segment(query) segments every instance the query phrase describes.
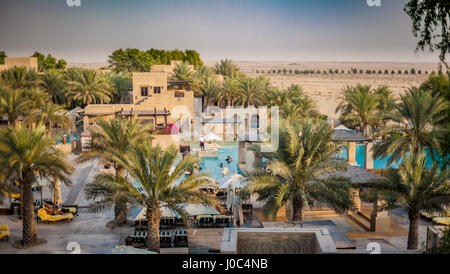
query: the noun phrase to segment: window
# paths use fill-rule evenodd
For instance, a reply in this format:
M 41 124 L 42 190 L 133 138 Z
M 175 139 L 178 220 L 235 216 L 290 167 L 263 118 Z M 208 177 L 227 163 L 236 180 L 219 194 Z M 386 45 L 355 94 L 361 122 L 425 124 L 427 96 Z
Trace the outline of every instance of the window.
M 148 87 L 141 87 L 141 96 L 148 96 Z
M 154 87 L 153 90 L 154 90 L 154 94 L 160 94 L 161 92 L 161 87 Z
M 184 92 L 176 91 L 175 92 L 175 98 L 184 98 Z

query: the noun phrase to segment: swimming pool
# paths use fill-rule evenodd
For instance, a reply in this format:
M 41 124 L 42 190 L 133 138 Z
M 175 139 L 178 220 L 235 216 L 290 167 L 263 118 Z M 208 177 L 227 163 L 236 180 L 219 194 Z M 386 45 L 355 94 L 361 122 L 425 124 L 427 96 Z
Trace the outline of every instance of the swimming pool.
M 217 179 L 223 178 L 222 171 L 223 170 L 220 166 L 221 162 L 224 168 L 227 167 L 229 171 L 229 175 L 233 175 L 237 173 L 241 175 L 238 165 L 238 151 L 237 147 L 219 147 L 218 150 L 218 157 L 202 157 L 200 161 L 201 172 L 208 172 L 212 178 Z M 229 156 L 232 158 L 232 162 L 228 163 L 225 159 Z
M 393 163 L 390 165 L 387 164 L 390 157 L 388 157 L 382 160 L 380 158 L 374 159 L 374 169 L 379 169 L 398 168 L 398 166 L 402 163 L 401 159 L 398 163 Z M 365 166 L 364 160 L 365 158 L 365 145 L 360 144 L 362 145 L 356 145 L 356 161 L 358 165 L 359 166 L 364 168 Z M 428 168 L 432 166 L 433 162 L 430 153 L 428 149 L 425 149 L 426 157 L 427 158 L 426 163 L 426 167 Z M 339 155 L 339 158 L 342 158 L 343 160 L 347 160 L 347 147 L 344 147 L 344 148 Z M 442 162 L 442 159 L 439 161 Z
M 72 139 L 76 140 L 80 140 L 80 135 L 77 131 L 76 133 L 67 134 L 66 139 L 66 143 L 69 144 L 71 140 Z M 61 144 L 63 143 L 62 138 L 62 134 L 58 140 L 57 139 L 57 144 Z

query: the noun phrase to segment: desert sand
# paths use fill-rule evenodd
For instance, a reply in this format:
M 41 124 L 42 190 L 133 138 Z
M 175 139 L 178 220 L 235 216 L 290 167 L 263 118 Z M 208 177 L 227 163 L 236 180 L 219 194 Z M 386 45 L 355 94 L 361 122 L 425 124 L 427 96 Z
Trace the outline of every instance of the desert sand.
M 420 85 L 433 71 L 437 72 L 439 68 L 438 63 L 379 62 L 314 62 L 260 61 L 244 61 L 232 60 L 244 72 L 251 76 L 256 76 L 263 75 L 270 79 L 272 85 L 282 88 L 288 87 L 292 84 L 297 84 L 301 86 L 306 94 L 312 98 L 317 104 L 317 109 L 322 113 L 327 115 L 331 118 L 337 118 L 339 115 L 335 113 L 335 109 L 339 102 L 339 97 L 343 89 L 347 85 L 354 85 L 359 84 L 369 85 L 375 88 L 381 85 L 388 85 L 393 91 L 396 97 L 405 92 L 406 89 Z M 313 74 L 306 75 L 302 74 L 279 74 L 267 73 L 267 70 L 279 70 L 302 70 L 326 71 L 338 69 L 340 73 L 335 75 Z M 82 67 L 96 69 L 109 65 L 106 63 L 72 63 L 67 67 Z M 205 65 L 213 67 L 218 61 L 205 61 Z M 413 67 L 418 72 L 414 75 L 404 73 L 406 69 L 409 73 Z M 367 75 L 365 70 L 376 71 L 376 74 Z M 379 69 L 383 72 L 387 69 L 390 74 L 378 74 Z M 358 70 L 357 74 L 349 73 L 354 67 Z M 397 74 L 398 70 L 402 71 L 401 75 Z M 363 74 L 359 74 L 359 70 L 363 70 Z M 393 76 L 391 73 L 392 70 L 396 72 Z M 419 70 L 423 73 L 418 75 Z
M 375 88 L 381 85 L 388 85 L 393 91 L 396 97 L 405 92 L 405 90 L 414 86 L 418 86 L 425 80 L 432 71 L 438 71 L 439 68 L 437 63 L 405 63 L 383 62 L 309 62 L 255 61 L 232 61 L 244 72 L 251 76 L 263 75 L 270 79 L 272 85 L 282 88 L 286 88 L 293 84 L 297 84 L 301 86 L 305 93 L 315 101 L 320 112 L 327 115 L 331 118 L 337 118 L 339 115 L 335 113 L 336 106 L 339 104 L 339 97 L 346 85 L 354 85 L 359 84 L 369 85 Z M 326 71 L 338 69 L 340 73 L 335 75 L 313 74 L 306 75 L 302 74 L 279 74 L 267 73 L 267 70 L 274 70 L 283 69 L 295 71 L 297 69 L 301 71 L 305 70 Z M 407 75 L 403 74 L 406 69 L 409 73 L 413 67 L 417 73 L 420 69 L 423 74 Z M 353 74 L 348 72 L 353 68 L 358 70 L 363 70 L 364 74 Z M 378 70 L 384 72 L 385 68 L 389 71 L 389 75 L 382 74 L 378 74 Z M 366 70 L 376 71 L 376 74 L 366 75 Z M 204 62 L 209 66 L 214 66 L 216 61 Z M 401 75 L 396 74 L 398 70 L 402 71 Z M 392 70 L 396 71 L 394 75 L 390 74 Z M 428 71 L 428 76 L 424 73 Z

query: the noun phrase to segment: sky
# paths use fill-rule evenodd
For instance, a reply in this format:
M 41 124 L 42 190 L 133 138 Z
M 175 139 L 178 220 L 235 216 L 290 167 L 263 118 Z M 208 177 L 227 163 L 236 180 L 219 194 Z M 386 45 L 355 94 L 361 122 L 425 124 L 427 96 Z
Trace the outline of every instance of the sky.
M 242 61 L 382 61 L 405 62 L 438 62 L 438 54 L 415 53 L 416 40 L 411 33 L 411 21 L 402 9 L 408 0 L 381 0 L 381 7 L 370 7 L 365 0 L 81 0 L 81 7 L 69 7 L 66 0 L 2 0 L 0 4 L 0 50 L 4 50 L 8 56 L 28 56 L 37 51 L 73 62 L 105 62 L 112 51 L 119 48 L 135 47 L 144 50 L 152 48 L 167 49 L 196 49 L 203 60 L 210 61 L 225 58 Z

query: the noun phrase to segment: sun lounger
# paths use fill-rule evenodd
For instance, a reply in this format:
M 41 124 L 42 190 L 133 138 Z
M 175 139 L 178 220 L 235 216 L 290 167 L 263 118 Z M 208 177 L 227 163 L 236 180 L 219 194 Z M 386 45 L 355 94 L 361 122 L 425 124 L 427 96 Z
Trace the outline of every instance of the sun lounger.
M 9 238 L 11 234 L 9 230 L 9 229 L 8 225 L 0 225 L 0 240 L 6 239 L 5 240 L 9 241 Z
M 7 197 L 10 197 L 14 199 L 20 199 L 20 193 L 11 193 L 5 192 Z
M 39 217 L 38 220 L 43 221 L 47 221 L 48 223 L 53 222 L 62 221 L 64 220 L 70 223 L 74 216 L 70 213 L 64 214 L 51 215 L 47 213 L 46 209 L 42 208 L 38 210 L 37 216 Z
M 443 214 L 444 213 L 438 212 L 430 212 L 420 211 L 420 214 L 424 217 L 430 219 L 436 218 L 439 217 L 450 217 L 450 210 L 447 210 L 447 212 Z
M 61 211 L 64 213 L 70 213 L 74 215 L 78 215 L 78 206 L 76 205 L 62 205 L 61 207 Z M 45 202 L 42 206 L 43 208 L 48 209 L 52 209 L 54 205 L 50 202 Z
M 444 225 L 449 226 L 450 224 L 450 217 L 436 217 L 431 220 L 435 223 Z

